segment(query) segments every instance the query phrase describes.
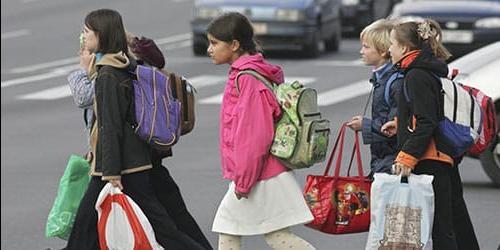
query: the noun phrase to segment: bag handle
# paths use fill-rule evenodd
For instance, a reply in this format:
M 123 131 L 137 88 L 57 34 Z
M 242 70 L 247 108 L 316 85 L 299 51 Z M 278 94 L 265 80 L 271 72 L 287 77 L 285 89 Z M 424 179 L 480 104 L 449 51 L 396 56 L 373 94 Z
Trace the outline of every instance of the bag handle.
M 342 125 L 339 131 L 333 148 L 328 160 L 323 176 L 328 176 L 328 172 L 330 171 L 331 165 L 337 149 L 337 147 L 339 143 L 343 144 L 343 140 L 345 132 L 345 127 L 346 126 Z M 342 150 L 341 148 L 339 153 L 340 155 L 342 154 Z
M 338 135 L 331 154 L 330 155 L 325 171 L 323 175 L 328 176 L 335 154 L 337 151 L 337 147 L 340 145 L 338 149 L 337 160 L 335 164 L 334 178 L 336 179 L 339 177 L 342 160 L 344 144 L 345 132 L 347 127 L 347 123 L 343 123 Z M 364 179 L 364 175 L 362 167 L 361 155 L 360 152 L 359 133 L 357 130 L 355 133 L 355 140 L 354 145 L 353 152 L 351 156 L 351 165 L 354 155 L 356 155 L 356 160 L 358 171 L 358 176 L 360 179 Z M 349 169 L 350 172 L 350 165 Z

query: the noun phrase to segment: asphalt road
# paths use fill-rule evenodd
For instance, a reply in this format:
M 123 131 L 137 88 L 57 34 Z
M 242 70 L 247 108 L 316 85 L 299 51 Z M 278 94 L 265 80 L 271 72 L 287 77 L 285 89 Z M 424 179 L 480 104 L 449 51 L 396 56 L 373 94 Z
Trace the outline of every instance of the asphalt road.
M 217 235 L 211 232 L 211 224 L 217 207 L 227 188 L 227 181 L 222 180 L 218 152 L 218 117 L 220 96 L 228 66 L 213 66 L 207 57 L 193 57 L 190 46 L 189 20 L 192 14 L 193 0 L 163 0 L 141 1 L 110 0 L 106 1 L 87 0 L 2 0 L 1 6 L 1 249 L 35 249 L 60 248 L 64 246 L 64 240 L 44 238 L 45 222 L 57 190 L 58 182 L 70 154 L 84 154 L 86 145 L 81 111 L 75 107 L 67 89 L 65 76 L 77 65 L 78 36 L 85 14 L 94 9 L 106 7 L 116 9 L 122 13 L 127 29 L 134 33 L 156 39 L 167 57 L 167 67 L 188 77 L 198 90 L 197 122 L 194 132 L 182 138 L 174 150 L 175 157 L 164 161 L 179 185 L 189 209 L 199 223 L 213 245 L 217 246 Z M 342 41 L 340 52 L 325 54 L 316 59 L 286 58 L 283 54 L 274 56 L 270 61 L 282 65 L 288 80 L 297 79 L 309 84 L 318 90 L 321 110 L 331 122 L 334 136 L 342 122 L 362 112 L 370 86 L 366 80 L 372 70 L 359 62 L 359 44 L 356 39 Z M 500 189 L 495 189 L 476 159 L 465 159 L 461 166 L 465 196 L 482 249 L 497 249 L 500 242 L 499 225 Z M 363 249 L 367 233 L 347 235 L 327 235 L 298 225 L 292 229 L 320 249 Z M 249 237 L 244 239 L 244 249 L 254 250 L 267 248 L 262 237 Z M 317 165 L 310 169 L 297 171 L 297 179 L 303 186 L 306 175 L 321 173 L 325 165 Z M 368 147 L 363 147 L 362 152 L 366 170 L 369 160 Z

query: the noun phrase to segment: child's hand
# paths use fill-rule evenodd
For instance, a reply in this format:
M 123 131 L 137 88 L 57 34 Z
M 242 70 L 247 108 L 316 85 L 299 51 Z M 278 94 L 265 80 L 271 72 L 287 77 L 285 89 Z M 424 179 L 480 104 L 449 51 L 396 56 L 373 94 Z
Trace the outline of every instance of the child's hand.
M 392 169 L 393 174 L 397 175 L 401 175 L 400 174 L 405 177 L 406 175 L 406 177 L 410 175 L 412 169 L 408 166 L 405 165 L 401 163 L 395 163 L 393 166 L 393 171 Z
M 363 117 L 361 116 L 355 116 L 351 118 L 351 121 L 347 122 L 346 126 L 347 125 L 350 128 L 355 131 L 358 131 L 362 129 L 362 121 Z
M 385 136 L 390 137 L 394 136 L 397 132 L 397 122 L 394 120 L 392 120 L 387 122 L 381 127 L 381 131 Z
M 94 54 L 90 53 L 90 51 L 86 49 L 82 49 L 79 54 L 80 56 L 80 67 L 85 70 L 88 71 L 90 64 L 94 56 Z
M 235 194 L 238 200 L 242 199 L 240 198 L 244 198 L 248 199 L 248 194 L 237 192 L 239 191 L 235 191 Z

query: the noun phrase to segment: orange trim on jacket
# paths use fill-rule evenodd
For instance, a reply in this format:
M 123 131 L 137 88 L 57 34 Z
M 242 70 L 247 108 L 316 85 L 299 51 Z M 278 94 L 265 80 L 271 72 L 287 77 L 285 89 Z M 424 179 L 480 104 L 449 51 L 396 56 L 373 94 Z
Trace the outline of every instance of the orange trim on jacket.
M 419 161 L 426 160 L 433 160 L 442 162 L 450 164 L 450 166 L 453 166 L 454 162 L 453 158 L 446 154 L 438 150 L 437 149 L 434 139 L 432 139 L 425 153 L 418 159 L 411 155 L 403 151 L 400 151 L 397 156 L 395 160 L 395 162 L 403 164 L 412 168 L 413 169 L 417 165 Z
M 413 170 L 419 161 L 424 160 L 432 160 L 439 161 L 450 164 L 452 167 L 454 163 L 453 158 L 446 154 L 438 150 L 437 149 L 436 144 L 434 138 L 433 138 L 424 154 L 418 159 L 415 157 L 403 151 L 399 152 L 395 160 L 395 162 L 403 164 L 412 168 Z M 412 126 L 411 130 L 415 130 L 416 126 L 416 118 L 414 115 L 412 118 Z

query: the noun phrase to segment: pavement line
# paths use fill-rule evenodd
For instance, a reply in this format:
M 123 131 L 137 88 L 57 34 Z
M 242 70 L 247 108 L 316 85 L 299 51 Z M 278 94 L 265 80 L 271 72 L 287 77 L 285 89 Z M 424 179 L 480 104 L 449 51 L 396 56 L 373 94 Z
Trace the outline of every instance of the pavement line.
M 31 32 L 29 30 L 25 29 L 21 29 L 21 30 L 12 31 L 3 33 L 1 33 L 1 40 L 7 39 L 14 38 L 26 35 L 29 35 Z
M 70 65 L 58 68 L 55 69 L 50 72 L 31 76 L 13 79 L 1 82 L 1 88 L 18 85 L 33 82 L 45 80 L 54 78 L 67 75 L 67 74 L 73 70 L 77 69 L 80 66 L 77 64 L 73 64 L 75 65 Z
M 166 51 L 177 49 L 188 47 L 190 47 L 192 45 L 192 41 L 190 40 L 184 40 L 186 41 L 177 42 L 179 43 L 168 44 L 165 46 L 161 46 L 162 49 Z
M 318 96 L 318 106 L 324 106 L 332 105 L 363 95 L 368 94 L 371 90 L 371 86 L 367 80 L 363 80 L 357 82 L 351 83 L 342 87 L 332 89 L 325 92 L 321 92 Z
M 187 79 L 196 89 L 199 89 L 205 87 L 220 84 L 225 82 L 226 76 L 216 75 L 201 75 L 199 76 L 191 77 Z
M 222 94 L 213 95 L 213 96 L 202 99 L 198 102 L 201 104 L 218 104 L 222 103 L 223 94 L 221 93 Z M 311 84 L 312 83 L 316 81 L 316 78 L 310 77 L 295 77 L 291 76 L 293 77 L 287 77 L 285 80 L 285 82 L 289 82 L 298 81 L 305 85 Z
M 335 60 L 320 60 L 314 61 L 314 65 L 319 66 L 344 66 L 348 67 L 357 66 L 364 66 L 364 64 L 360 59 L 356 59 L 356 60 L 347 61 Z
M 24 95 L 18 97 L 18 99 L 29 100 L 52 100 L 64 98 L 71 96 L 70 90 L 66 85 L 62 85 L 57 87 L 47 89 L 40 91 L 35 92 Z M 189 78 L 189 82 L 198 89 L 208 86 L 219 84 L 223 83 L 225 76 L 208 75 L 202 75 L 195 77 Z M 62 73 L 61 71 L 62 75 L 66 75 L 67 72 Z M 55 74 L 54 71 L 50 73 Z
M 11 73 L 18 74 L 31 72 L 48 68 L 60 66 L 65 65 L 72 63 L 76 63 L 79 61 L 79 57 L 72 57 L 70 58 L 66 58 L 49 62 L 14 68 L 9 71 Z M 158 46 L 175 43 L 184 42 L 191 39 L 192 35 L 191 33 L 184 33 L 164 38 L 156 39 L 155 41 Z M 174 46 L 167 49 L 176 49 L 177 47 Z M 187 46 L 183 44 L 178 48 L 183 47 Z M 5 33 L 1 35 L 3 39 Z
M 10 70 L 10 73 L 19 74 L 31 72 L 43 69 L 52 67 L 56 67 L 73 63 L 75 63 L 79 62 L 79 57 L 73 57 L 71 58 L 67 58 L 50 62 L 38 64 L 22 67 L 15 68 Z
M 158 45 L 162 45 L 170 43 L 181 42 L 181 41 L 190 40 L 192 37 L 192 33 L 188 32 L 189 33 L 184 33 L 168 37 L 157 39 L 155 39 L 156 44 Z
M 64 85 L 60 86 L 51 88 L 41 91 L 33 93 L 20 96 L 19 99 L 28 100 L 52 100 L 64 98 L 72 95 L 71 94 L 71 93 L 68 85 Z

